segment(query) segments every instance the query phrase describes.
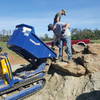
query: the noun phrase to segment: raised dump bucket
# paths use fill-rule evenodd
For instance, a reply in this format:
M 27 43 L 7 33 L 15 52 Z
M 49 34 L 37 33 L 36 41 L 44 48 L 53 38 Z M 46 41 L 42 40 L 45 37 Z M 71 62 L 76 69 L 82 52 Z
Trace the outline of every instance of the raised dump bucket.
M 56 58 L 56 56 L 57 56 L 55 52 L 51 49 L 42 41 L 38 38 L 35 34 L 34 28 L 28 25 L 22 24 L 21 25 L 17 25 L 15 31 L 14 30 L 13 34 L 8 42 L 8 46 L 13 50 L 23 56 L 24 58 L 28 59 L 32 58 L 31 59 L 35 58 L 39 59 L 44 58 Z

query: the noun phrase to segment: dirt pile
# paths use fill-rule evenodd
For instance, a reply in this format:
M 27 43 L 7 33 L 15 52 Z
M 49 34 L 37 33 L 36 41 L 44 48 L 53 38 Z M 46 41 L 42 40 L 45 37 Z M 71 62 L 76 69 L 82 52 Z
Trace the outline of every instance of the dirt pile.
M 78 64 L 82 65 L 85 69 L 87 73 L 90 73 L 100 71 L 100 44 L 91 44 L 90 46 L 90 44 L 85 48 L 84 49 L 82 52 L 78 53 L 75 54 L 73 58 L 74 58 L 74 61 Z
M 47 83 L 46 81 L 46 86 L 41 91 L 34 95 L 24 100 L 100 100 L 100 44 L 93 44 L 89 45 L 87 46 L 89 47 L 85 48 L 79 52 L 76 52 L 73 56 L 73 62 L 68 64 L 61 62 L 53 63 L 49 70 L 47 75 L 46 77 Z
M 99 64 L 100 60 L 100 44 L 92 44 L 90 45 L 90 44 L 85 47 L 83 47 L 76 45 L 73 46 L 74 52 L 73 57 L 73 61 L 70 63 L 63 62 L 59 62 L 53 63 L 53 67 L 55 67 L 55 68 L 63 71 L 64 72 L 69 72 L 72 76 L 72 74 L 78 76 L 85 75 L 89 73 L 100 71 L 100 62 Z M 63 57 L 66 59 L 66 56 Z
M 83 76 L 79 77 L 71 76 L 61 72 L 55 72 L 55 70 L 53 75 L 48 74 L 47 78 L 47 82 L 45 88 L 41 90 L 41 91 L 30 97 L 24 100 L 100 100 L 100 84 L 99 86 L 100 82 L 100 72 L 97 72 L 93 73 L 90 75 Z

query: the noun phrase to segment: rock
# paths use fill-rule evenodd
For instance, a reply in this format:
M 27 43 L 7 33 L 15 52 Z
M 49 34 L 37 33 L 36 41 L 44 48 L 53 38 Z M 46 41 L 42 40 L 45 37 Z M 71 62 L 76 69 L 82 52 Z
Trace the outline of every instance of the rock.
M 88 44 L 87 48 L 88 54 L 95 54 L 100 55 L 100 44 L 91 44 L 93 45 L 89 44 Z
M 87 54 L 89 55 L 84 55 L 84 59 L 85 63 L 84 62 L 85 67 L 88 71 L 89 72 L 91 73 L 100 71 L 100 56 L 98 54 L 97 56 L 95 55 Z
M 100 98 L 100 84 L 99 86 L 100 78 L 100 72 L 96 72 L 92 74 L 84 76 L 79 77 L 69 76 L 62 76 L 59 74 L 55 72 L 53 76 L 48 80 L 46 85 L 44 89 L 43 89 L 39 92 L 36 94 L 32 96 L 25 100 L 99 100 Z M 96 98 L 98 99 L 95 99 Z
M 86 72 L 85 68 L 81 65 L 78 65 L 73 62 L 69 63 L 63 62 L 56 62 L 58 63 L 53 63 L 52 65 L 54 68 L 59 70 L 60 71 L 68 73 L 72 75 L 76 75 L 76 76 L 80 75 L 84 75 Z
M 78 98 L 75 100 L 100 100 L 100 72 L 96 72 L 91 74 L 90 73 L 89 79 L 84 89 L 83 93 L 76 97 Z
M 94 72 L 96 73 L 92 73 L 91 76 L 91 81 L 93 85 L 93 89 L 96 90 L 100 90 L 100 72 Z
M 63 75 L 63 76 L 55 70 L 55 72 L 54 71 L 54 69 L 52 69 L 52 73 L 53 71 L 54 73 L 52 76 L 49 73 L 47 77 L 51 76 L 50 78 L 47 82 L 44 88 L 40 91 L 30 97 L 25 99 L 26 100 L 99 100 L 100 98 L 100 91 L 97 90 L 100 90 L 100 84 L 99 86 L 100 78 L 100 72 L 95 72 L 95 73 L 84 76 L 78 77 L 66 75 Z M 95 99 L 96 98 L 98 99 Z

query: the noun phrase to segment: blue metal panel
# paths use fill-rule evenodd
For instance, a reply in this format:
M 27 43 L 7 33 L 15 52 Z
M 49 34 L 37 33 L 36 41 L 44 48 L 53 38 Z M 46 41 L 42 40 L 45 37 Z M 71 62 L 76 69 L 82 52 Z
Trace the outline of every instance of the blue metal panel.
M 22 80 L 15 79 L 13 78 L 10 82 L 10 84 L 6 85 L 2 88 L 0 88 L 0 91 L 4 91 L 8 89 L 13 87 L 15 83 L 20 82 Z
M 24 79 L 22 80 L 14 79 L 9 83 L 11 84 L 6 85 L 2 88 L 0 88 L 0 92 L 3 91 L 4 91 L 13 87 L 15 83 L 22 82 L 26 81 Z M 34 81 L 36 79 L 40 79 L 44 77 L 45 75 L 45 73 L 41 73 L 43 72 L 37 74 L 39 75 L 35 76 L 34 77 Z M 29 76 L 28 75 L 28 77 L 29 77 Z
M 34 78 L 35 79 L 39 79 L 44 77 L 45 75 L 45 73 L 43 73 L 44 68 L 45 70 L 46 64 L 47 63 L 43 63 L 37 68 L 39 69 L 37 69 L 33 72 L 32 72 L 29 74 L 25 73 L 27 74 L 22 78 L 25 78 L 22 80 L 16 79 L 13 77 L 9 84 L 4 86 L 3 88 L 0 88 L 0 91 L 4 91 L 12 87 L 13 85 L 14 87 L 14 84 L 19 82 L 26 81 L 24 79 L 25 79 L 30 78 L 28 77 L 34 76 Z M 3 83 L 1 84 L 0 85 L 4 85 L 4 81 L 2 80 L 0 80 L 0 83 Z M 33 75 L 36 75 L 37 73 L 37 76 L 35 76 Z
M 40 65 L 38 69 L 37 69 L 33 72 L 28 75 L 26 73 L 25 78 L 27 78 L 33 76 L 33 75 L 38 74 L 42 72 L 43 72 L 44 68 L 45 70 L 46 64 L 44 63 Z
M 27 54 L 25 54 L 26 56 L 31 54 L 30 58 L 31 57 L 33 57 L 33 56 L 37 58 L 55 58 L 57 55 L 53 52 L 55 51 L 53 51 L 44 43 L 32 32 L 34 31 L 27 31 L 23 30 L 23 27 L 30 28 L 26 26 L 28 25 L 24 26 L 26 25 L 23 26 L 23 25 L 20 26 L 19 24 L 19 26 L 14 32 L 12 36 L 8 42 L 8 45 L 12 46 L 16 46 L 16 48 L 19 47 L 21 48 L 18 48 L 20 52 L 22 48 L 24 52 L 24 50 L 27 51 Z
M 34 86 L 27 89 L 23 90 L 16 94 L 12 96 L 10 96 L 4 99 L 7 100 L 16 100 L 21 98 L 32 93 L 36 92 L 44 87 L 43 86 L 42 82 L 41 81 L 41 84 L 38 84 Z
M 32 29 L 33 33 L 35 33 L 34 29 L 35 28 L 29 25 L 23 24 L 19 24 L 21 25 L 17 25 L 16 28 L 21 28 L 22 30 L 23 27 L 27 27 Z
M 4 91 L 8 89 L 12 87 L 9 85 L 5 85 L 4 87 L 0 89 L 0 93 L 2 91 Z
M 4 83 L 5 85 L 4 80 L 0 79 L 0 85 L 4 85 Z

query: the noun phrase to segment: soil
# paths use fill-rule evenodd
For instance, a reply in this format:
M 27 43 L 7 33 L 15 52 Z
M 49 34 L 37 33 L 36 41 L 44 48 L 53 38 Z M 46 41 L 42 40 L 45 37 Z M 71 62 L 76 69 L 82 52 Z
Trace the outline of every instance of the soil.
M 47 83 L 43 90 L 42 90 L 36 94 L 29 97 L 24 100 L 100 100 L 100 98 L 100 97 L 98 94 L 98 93 L 100 94 L 100 86 L 98 85 L 100 82 L 100 44 L 88 44 L 88 46 L 83 50 L 79 52 L 74 52 L 73 57 L 73 61 L 69 63 L 65 62 L 64 63 L 60 62 L 53 63 L 48 72 L 46 77 L 47 81 Z M 11 53 L 9 53 L 9 57 L 12 66 L 16 66 L 14 67 L 16 68 L 12 67 L 14 70 L 20 67 L 19 66 L 19 65 L 28 64 L 28 62 L 21 57 L 20 56 L 16 56 Z M 67 56 L 65 52 L 64 53 L 64 60 L 67 61 Z M 56 47 L 56 53 L 58 53 L 58 49 Z M 97 98 L 95 97 L 99 98 L 99 99 L 93 99 L 93 98 Z M 92 91 L 92 95 L 91 93 Z M 97 92 L 97 96 L 96 94 Z M 91 98 L 90 96 L 91 94 Z M 94 95 L 95 93 L 95 96 Z M 84 96 L 85 95 L 87 96 Z M 93 94 L 93 97 L 92 96 Z

